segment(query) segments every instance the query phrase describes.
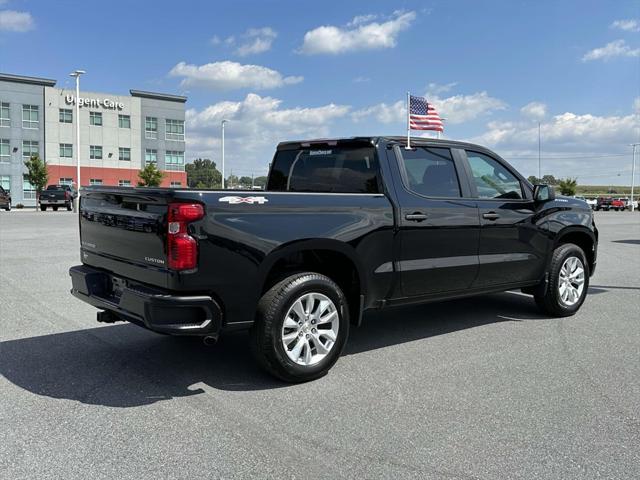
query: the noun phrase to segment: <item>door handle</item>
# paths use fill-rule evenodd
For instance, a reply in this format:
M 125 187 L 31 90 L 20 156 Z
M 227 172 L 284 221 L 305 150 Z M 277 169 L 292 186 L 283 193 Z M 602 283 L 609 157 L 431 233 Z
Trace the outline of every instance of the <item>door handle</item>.
M 489 213 L 485 213 L 481 216 L 485 219 L 490 220 L 496 220 L 501 217 L 500 216 L 500 215 L 494 212 L 487 212 Z
M 415 212 L 411 214 L 406 214 L 405 217 L 406 220 L 419 222 L 423 221 L 427 219 L 427 215 L 423 213 L 419 212 Z

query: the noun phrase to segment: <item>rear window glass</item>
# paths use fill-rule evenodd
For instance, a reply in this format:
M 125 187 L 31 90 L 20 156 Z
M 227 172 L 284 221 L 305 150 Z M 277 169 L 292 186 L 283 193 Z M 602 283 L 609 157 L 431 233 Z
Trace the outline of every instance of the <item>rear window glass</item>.
M 453 159 L 450 150 L 446 148 L 418 147 L 412 150 L 402 150 L 402 159 L 404 164 L 408 186 L 413 192 L 427 196 L 456 198 L 461 196 L 460 186 Z
M 324 193 L 379 193 L 378 171 L 379 171 L 374 147 L 336 147 L 325 146 L 316 148 L 278 151 L 274 159 L 267 189 L 271 191 L 313 192 Z

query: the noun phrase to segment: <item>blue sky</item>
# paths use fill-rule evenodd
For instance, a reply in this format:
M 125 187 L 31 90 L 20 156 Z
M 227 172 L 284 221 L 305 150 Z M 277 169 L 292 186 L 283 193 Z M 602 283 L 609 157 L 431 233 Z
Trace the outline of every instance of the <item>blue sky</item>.
M 303 2 L 297 1 L 172 2 L 164 1 L 54 1 L 0 0 L 0 71 L 56 78 L 59 86 L 72 85 L 67 73 L 77 67 L 89 71 L 82 79 L 82 89 L 126 94 L 130 88 L 187 94 L 187 158 L 203 156 L 219 160 L 219 120 L 227 118 L 229 168 L 240 174 L 265 174 L 275 144 L 282 140 L 307 137 L 405 133 L 404 100 L 406 91 L 426 96 L 447 119 L 445 137 L 475 141 L 495 149 L 527 175 L 537 173 L 537 121 L 542 125 L 543 173 L 578 176 L 580 183 L 630 183 L 630 143 L 639 140 L 638 113 L 640 106 L 640 1 L 400 1 Z

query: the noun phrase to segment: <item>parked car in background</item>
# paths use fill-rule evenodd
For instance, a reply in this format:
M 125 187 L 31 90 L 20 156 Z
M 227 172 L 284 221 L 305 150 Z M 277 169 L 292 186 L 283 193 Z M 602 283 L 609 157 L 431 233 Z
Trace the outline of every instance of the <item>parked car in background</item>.
M 11 209 L 11 199 L 10 192 L 6 190 L 2 187 L 0 185 L 0 208 L 5 209 L 3 210 L 10 211 Z
M 596 205 L 595 210 L 598 211 L 602 210 L 606 211 L 610 210 L 612 201 L 611 197 L 598 197 L 596 203 Z
M 615 198 L 611 200 L 611 208 L 616 211 L 623 211 L 627 208 L 628 204 L 628 199 L 626 198 Z
M 66 207 L 67 211 L 71 211 L 73 207 L 73 200 L 76 196 L 76 191 L 69 185 L 61 185 L 50 185 L 40 194 L 39 203 L 41 211 L 46 211 L 47 207 L 52 207 L 53 211 L 57 211 L 59 207 Z
M 82 264 L 71 268 L 72 294 L 99 309 L 99 322 L 128 321 L 157 332 L 175 335 L 198 335 L 213 343 L 221 333 L 250 328 L 251 348 L 260 365 L 277 377 L 292 382 L 315 379 L 326 373 L 341 355 L 351 326 L 360 325 L 365 311 L 516 289 L 532 296 L 545 315 L 561 317 L 576 314 L 588 293 L 589 279 L 596 266 L 598 234 L 592 212 L 584 202 L 561 196 L 557 200 L 552 186 L 531 184 L 498 155 L 481 146 L 445 140 L 416 138 L 407 150 L 405 137 L 362 137 L 280 143 L 273 160 L 265 191 L 157 188 L 87 187 L 81 196 L 79 231 Z
M 586 198 L 585 200 L 592 210 L 595 210 L 597 205 L 597 199 L 595 198 Z

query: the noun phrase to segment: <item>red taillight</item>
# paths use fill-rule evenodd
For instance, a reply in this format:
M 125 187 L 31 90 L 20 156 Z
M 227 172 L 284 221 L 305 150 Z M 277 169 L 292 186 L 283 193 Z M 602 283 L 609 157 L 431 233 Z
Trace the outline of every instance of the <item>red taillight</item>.
M 198 220 L 204 217 L 204 210 L 201 204 L 174 203 L 169 205 L 168 216 L 168 229 L 167 233 L 168 241 L 168 267 L 174 270 L 186 270 L 196 268 L 198 250 L 196 240 L 187 233 L 187 229 L 188 223 Z
M 70 195 L 68 191 L 65 191 L 65 198 L 67 201 L 70 197 Z

